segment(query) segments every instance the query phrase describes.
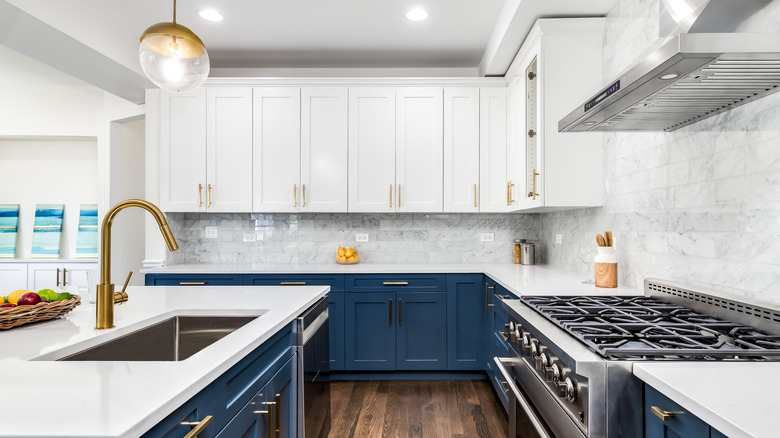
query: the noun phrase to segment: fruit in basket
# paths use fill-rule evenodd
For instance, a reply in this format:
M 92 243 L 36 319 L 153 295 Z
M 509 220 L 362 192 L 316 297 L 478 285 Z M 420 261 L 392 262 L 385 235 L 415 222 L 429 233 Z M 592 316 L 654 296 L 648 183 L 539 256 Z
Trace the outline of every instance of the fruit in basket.
M 355 252 L 354 248 L 347 248 L 339 247 L 337 252 L 336 261 L 341 264 L 354 264 L 359 262 L 359 255 Z
M 61 292 L 63 293 L 59 293 L 54 300 L 55 301 L 59 301 L 68 300 L 72 298 L 72 296 L 70 293 L 66 292 Z
M 0 308 L 4 308 L 17 307 L 17 305 L 12 303 L 3 303 L 5 304 L 0 304 Z
M 29 290 L 17 290 L 9 294 L 6 301 L 13 304 L 17 304 L 18 301 L 20 297 L 27 293 L 35 293 Z
M 42 299 L 46 301 L 52 301 L 57 297 L 58 293 L 51 289 L 42 289 L 37 292 L 37 293 L 41 298 Z
M 346 250 L 345 248 L 340 246 L 339 248 L 338 246 L 337 255 L 338 257 L 342 257 L 345 256 Z
M 18 300 L 17 305 L 34 305 L 43 302 L 41 298 L 37 293 L 33 292 L 29 292 L 22 295 Z
M 1 295 L 0 297 L 0 304 L 1 304 L 5 303 L 4 299 Z

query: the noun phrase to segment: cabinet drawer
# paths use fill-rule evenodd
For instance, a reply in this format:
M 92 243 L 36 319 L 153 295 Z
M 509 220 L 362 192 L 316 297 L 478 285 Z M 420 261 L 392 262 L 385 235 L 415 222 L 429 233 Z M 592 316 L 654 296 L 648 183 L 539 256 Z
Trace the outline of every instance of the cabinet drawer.
M 244 285 L 307 285 L 330 286 L 332 292 L 344 292 L 344 275 L 276 275 L 278 274 L 268 275 L 260 274 L 258 275 L 244 275 Z
M 648 438 L 659 438 L 673 436 L 677 436 L 689 438 L 710 438 L 710 426 L 702 420 L 691 414 L 684 408 L 656 390 L 649 385 L 645 385 L 645 424 L 646 430 L 644 435 Z M 664 421 L 652 412 L 653 406 L 663 411 L 670 411 L 675 413 Z
M 382 292 L 405 291 L 436 292 L 445 292 L 447 287 L 446 275 L 442 274 L 412 274 L 406 275 L 388 274 L 380 275 L 367 274 L 363 275 L 345 275 L 345 287 L 346 291 L 355 292 Z
M 143 435 L 142 438 L 179 438 L 184 436 L 192 430 L 190 426 L 180 424 L 183 422 L 197 422 L 202 421 L 207 415 L 213 415 L 213 390 L 211 384 L 185 403 Z M 219 429 L 213 421 L 200 433 L 199 437 L 206 438 L 214 437 Z
M 225 426 L 227 420 L 233 418 L 279 369 L 287 361 L 283 358 L 290 357 L 294 354 L 292 347 L 293 343 L 292 324 L 291 323 L 231 368 L 213 382 L 214 394 L 215 430 L 219 430 Z
M 243 285 L 243 274 L 205 274 L 201 275 L 195 274 L 145 274 L 145 286 L 204 286 L 227 285 Z
M 509 348 L 508 344 L 504 339 L 501 334 L 497 332 L 493 334 L 492 342 L 493 344 L 492 346 L 493 356 L 502 357 L 509 357 Z

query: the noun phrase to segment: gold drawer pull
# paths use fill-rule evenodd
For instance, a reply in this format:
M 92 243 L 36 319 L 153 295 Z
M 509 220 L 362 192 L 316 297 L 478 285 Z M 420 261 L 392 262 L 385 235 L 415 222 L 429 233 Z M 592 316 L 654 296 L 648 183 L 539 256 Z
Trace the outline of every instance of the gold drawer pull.
M 202 199 L 202 184 L 198 184 L 198 205 L 200 208 L 203 204 Z
M 294 207 L 297 207 L 297 184 L 294 184 Z
M 281 409 L 281 399 L 280 394 L 276 394 L 275 399 L 275 407 L 276 405 L 275 412 L 275 437 L 280 438 L 280 431 L 281 417 L 280 413 Z M 270 434 L 269 437 L 270 438 Z
M 667 421 L 669 420 L 677 414 L 683 412 L 666 411 L 656 406 L 652 406 L 650 411 L 662 421 Z
M 211 193 L 212 189 L 212 185 L 208 183 L 207 188 L 208 188 L 207 193 L 207 207 L 211 207 L 212 206 Z
M 306 282 L 281 282 L 280 285 L 306 285 Z
M 183 438 L 195 438 L 209 425 L 212 420 L 212 416 L 209 415 L 199 422 L 181 422 L 180 424 L 192 427 L 192 430 Z
M 207 283 L 203 282 L 180 282 L 179 285 L 204 285 Z
M 383 285 L 408 285 L 408 282 L 406 281 L 393 282 L 391 281 L 387 281 L 383 282 Z

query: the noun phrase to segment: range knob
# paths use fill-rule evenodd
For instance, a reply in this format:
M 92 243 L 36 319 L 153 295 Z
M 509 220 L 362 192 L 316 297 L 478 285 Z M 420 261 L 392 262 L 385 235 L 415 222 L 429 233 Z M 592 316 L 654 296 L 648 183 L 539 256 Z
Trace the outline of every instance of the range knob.
M 526 349 L 528 348 L 531 342 L 532 337 L 530 333 L 525 331 L 522 332 L 521 343 L 521 348 Z
M 572 402 L 576 401 L 578 396 L 577 385 L 576 380 L 570 377 L 567 377 L 564 382 L 565 390 L 565 395 L 568 401 Z
M 561 381 L 562 377 L 562 370 L 560 364 L 555 360 L 551 360 L 551 365 L 546 370 L 546 381 L 552 382 L 556 384 Z
M 550 365 L 550 356 L 545 346 L 540 347 L 540 351 L 539 355 L 535 358 L 535 366 L 537 370 L 542 371 L 546 371 Z
M 530 342 L 526 347 L 526 355 L 533 359 L 538 355 L 539 351 L 538 340 L 534 338 L 530 338 Z
M 512 341 L 515 342 L 518 344 L 522 343 L 521 342 L 521 331 L 519 326 L 518 325 L 513 333 L 514 340 Z

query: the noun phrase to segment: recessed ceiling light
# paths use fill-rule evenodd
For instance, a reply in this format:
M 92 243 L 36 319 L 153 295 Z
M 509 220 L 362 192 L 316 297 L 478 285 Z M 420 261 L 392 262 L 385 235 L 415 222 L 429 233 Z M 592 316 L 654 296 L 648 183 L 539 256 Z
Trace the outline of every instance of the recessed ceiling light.
M 658 77 L 659 79 L 664 80 L 670 80 L 675 79 L 681 76 L 679 73 L 668 73 L 670 74 L 665 74 Z
M 199 12 L 200 17 L 206 20 L 214 22 L 219 22 L 223 20 L 223 16 L 218 12 L 212 9 L 204 9 Z
M 406 15 L 407 18 L 412 21 L 421 21 L 427 19 L 428 13 L 423 9 L 419 7 L 414 7 L 407 12 Z

